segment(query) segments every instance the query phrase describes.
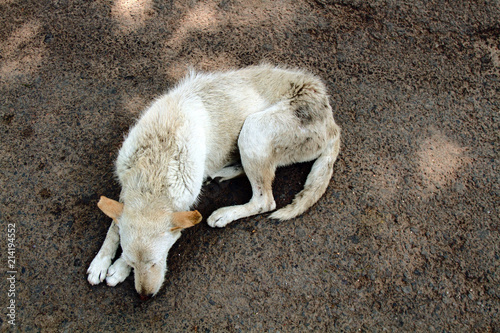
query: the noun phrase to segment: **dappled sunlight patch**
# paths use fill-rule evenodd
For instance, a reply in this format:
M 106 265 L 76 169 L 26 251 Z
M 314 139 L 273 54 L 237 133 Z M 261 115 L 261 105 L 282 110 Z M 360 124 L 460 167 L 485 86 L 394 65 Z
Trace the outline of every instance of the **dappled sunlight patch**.
M 196 29 L 201 30 L 208 29 L 217 25 L 218 24 L 215 13 L 214 4 L 199 3 L 195 8 L 191 10 L 181 22 L 182 28 L 188 30 Z
M 213 37 L 222 29 L 230 29 L 232 32 L 232 39 L 223 41 L 226 44 L 234 44 L 235 48 L 245 48 L 256 42 L 245 37 L 248 33 L 248 29 L 259 29 L 266 28 L 269 32 L 269 39 L 274 38 L 277 31 L 283 33 L 287 32 L 296 25 L 295 19 L 297 14 L 297 9 L 290 3 L 286 1 L 282 2 L 277 7 L 275 2 L 271 1 L 266 1 L 256 0 L 254 1 L 237 1 L 226 4 L 208 3 L 201 2 L 186 11 L 185 15 L 179 20 L 177 29 L 173 32 L 171 36 L 165 43 L 165 54 L 176 54 L 175 50 L 181 50 L 186 47 L 185 44 L 192 41 L 197 42 L 202 44 L 211 42 Z M 191 38 L 201 33 L 207 36 L 202 42 L 197 38 Z M 239 50 L 233 49 L 232 52 L 236 54 Z
M 199 3 L 199 4 L 189 11 L 179 23 L 179 27 L 173 34 L 172 38 L 168 42 L 169 45 L 173 47 L 177 47 L 181 46 L 187 36 L 194 31 L 207 31 L 215 29 L 221 23 L 221 19 L 216 16 L 217 11 L 214 4 Z
M 153 0 L 115 0 L 115 1 L 111 10 L 111 14 L 118 24 L 121 33 L 129 33 L 137 30 L 145 25 L 147 20 L 154 14 L 153 7 Z
M 39 68 L 46 50 L 45 46 L 39 41 L 38 34 L 40 31 L 40 23 L 33 21 L 26 23 L 12 33 L 5 41 L 0 43 L 0 54 L 2 54 L 2 60 L 0 63 L 0 82 L 5 83 L 10 83 L 20 76 L 32 74 Z
M 423 192 L 422 194 L 424 198 L 432 196 L 434 194 L 444 186 L 448 185 L 459 176 L 458 172 L 461 167 L 472 162 L 471 158 L 467 156 L 466 149 L 453 142 L 441 133 L 436 131 L 432 136 L 424 140 L 420 146 L 420 150 L 418 153 L 418 163 L 420 175 L 422 178 Z

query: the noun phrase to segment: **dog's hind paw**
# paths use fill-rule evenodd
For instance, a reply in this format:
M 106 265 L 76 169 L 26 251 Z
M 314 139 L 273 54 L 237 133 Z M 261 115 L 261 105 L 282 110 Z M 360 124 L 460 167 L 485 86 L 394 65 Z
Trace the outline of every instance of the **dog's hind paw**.
M 208 225 L 212 227 L 217 227 L 221 228 L 226 226 L 228 224 L 238 218 L 234 216 L 234 211 L 233 207 L 225 207 L 219 209 L 212 213 L 212 214 L 207 220 Z
M 108 270 L 106 280 L 107 285 L 113 287 L 117 285 L 119 283 L 123 282 L 128 276 L 130 274 L 131 268 L 122 258 L 117 259 L 115 262 Z
M 96 285 L 104 281 L 106 277 L 107 270 L 111 263 L 111 258 L 107 257 L 102 258 L 98 254 L 91 263 L 87 271 L 88 277 L 88 282 L 92 285 Z
M 221 228 L 238 219 L 250 216 L 257 214 L 263 213 L 276 209 L 276 204 L 273 198 L 266 200 L 253 200 L 247 204 L 225 207 L 219 209 L 212 213 L 207 220 L 208 225 L 212 227 L 217 227 Z

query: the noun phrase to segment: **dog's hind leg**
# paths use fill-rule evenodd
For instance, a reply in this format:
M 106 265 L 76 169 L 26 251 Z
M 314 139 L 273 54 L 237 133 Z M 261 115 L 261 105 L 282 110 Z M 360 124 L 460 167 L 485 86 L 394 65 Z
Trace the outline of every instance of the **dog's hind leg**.
M 274 178 L 275 166 L 271 164 L 265 166 L 261 164 L 257 171 L 249 167 L 245 167 L 245 170 L 252 187 L 253 196 L 251 200 L 246 204 L 221 208 L 217 210 L 208 218 L 207 223 L 213 227 L 224 227 L 231 222 L 238 219 L 273 210 L 277 207 L 276 206 L 272 193 L 272 182 Z
M 238 146 L 244 170 L 252 186 L 253 196 L 248 204 L 222 208 L 214 212 L 207 220 L 208 224 L 213 227 L 222 227 L 237 219 L 274 210 L 276 206 L 272 192 L 272 184 L 277 167 L 305 161 L 317 160 L 307 180 L 305 189 L 300 192 L 292 204 L 279 211 L 270 217 L 284 220 L 292 218 L 303 212 L 316 202 L 326 189 L 333 171 L 333 164 L 338 154 L 340 131 L 331 114 L 331 108 L 326 104 L 298 107 L 284 100 L 263 111 L 248 116 L 242 128 L 238 141 Z
M 213 227 L 223 227 L 234 220 L 274 210 L 276 207 L 272 192 L 272 185 L 274 178 L 277 165 L 277 161 L 273 153 L 273 137 L 280 132 L 287 129 L 283 124 L 281 110 L 280 106 L 275 106 L 261 112 L 250 115 L 246 120 L 239 135 L 238 146 L 243 168 L 251 184 L 253 194 L 251 200 L 246 204 L 221 208 L 217 210 L 208 218 L 207 223 Z

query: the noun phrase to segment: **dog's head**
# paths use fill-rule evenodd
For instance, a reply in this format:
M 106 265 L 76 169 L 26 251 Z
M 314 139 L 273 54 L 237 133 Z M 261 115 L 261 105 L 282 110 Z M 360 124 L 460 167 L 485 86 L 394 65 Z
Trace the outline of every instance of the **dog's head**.
M 171 213 L 151 209 L 147 210 L 136 211 L 121 203 L 102 196 L 97 206 L 107 215 L 112 218 L 119 228 L 120 242 L 123 251 L 122 256 L 126 263 L 134 269 L 135 288 L 142 298 L 148 298 L 155 295 L 162 286 L 167 268 L 167 256 L 170 249 L 180 236 L 183 229 L 191 227 L 200 222 L 202 218 L 201 214 L 197 211 Z

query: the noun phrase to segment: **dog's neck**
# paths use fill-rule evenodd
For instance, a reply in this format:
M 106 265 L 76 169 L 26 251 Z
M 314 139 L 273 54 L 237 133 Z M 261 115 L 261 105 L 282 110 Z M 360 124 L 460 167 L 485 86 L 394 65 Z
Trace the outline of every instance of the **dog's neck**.
M 188 103 L 179 103 L 175 101 L 179 98 L 176 93 L 171 93 L 153 105 L 137 125 L 132 128 L 121 149 L 116 164 L 116 168 L 122 187 L 122 199 L 125 203 L 132 202 L 140 206 L 142 202 L 148 202 L 157 201 L 163 203 L 165 207 L 174 211 L 188 210 L 195 202 L 200 192 L 204 173 L 206 153 L 205 132 L 204 123 L 200 121 L 198 114 L 189 110 L 197 110 L 202 106 L 198 100 L 193 100 Z

